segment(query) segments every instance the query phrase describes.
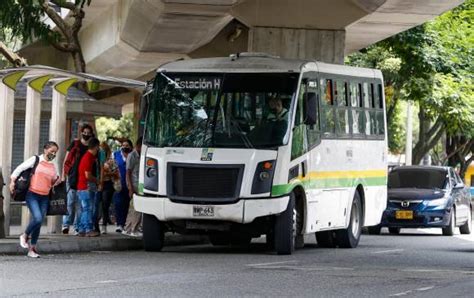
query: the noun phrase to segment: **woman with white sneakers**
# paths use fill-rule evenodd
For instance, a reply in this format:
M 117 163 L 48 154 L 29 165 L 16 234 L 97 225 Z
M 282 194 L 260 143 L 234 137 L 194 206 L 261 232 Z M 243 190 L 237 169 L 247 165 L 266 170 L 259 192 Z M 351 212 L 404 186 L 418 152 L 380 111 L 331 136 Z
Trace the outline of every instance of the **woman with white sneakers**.
M 50 190 L 59 180 L 59 173 L 56 165 L 53 161 L 58 151 L 58 146 L 55 142 L 49 141 L 43 146 L 43 154 L 39 156 L 39 160 L 33 175 L 31 176 L 30 185 L 26 197 L 26 204 L 31 214 L 31 220 L 25 231 L 20 237 L 20 246 L 28 249 L 28 257 L 36 258 L 40 257 L 37 251 L 36 246 L 39 236 L 42 223 L 48 208 Z M 23 171 L 34 167 L 37 157 L 33 156 L 18 166 L 13 172 L 11 176 L 10 190 L 13 194 L 15 187 L 15 182 L 17 178 Z M 31 243 L 28 242 L 31 237 Z

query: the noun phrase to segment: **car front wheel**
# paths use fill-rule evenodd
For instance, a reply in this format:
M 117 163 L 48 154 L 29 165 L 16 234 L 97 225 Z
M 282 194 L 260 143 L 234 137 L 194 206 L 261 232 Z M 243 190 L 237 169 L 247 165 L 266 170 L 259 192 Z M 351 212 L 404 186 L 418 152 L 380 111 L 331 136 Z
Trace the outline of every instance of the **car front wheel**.
M 456 209 L 452 208 L 450 219 L 448 226 L 444 228 L 442 228 L 442 231 L 443 235 L 448 236 L 453 236 L 455 232 L 455 221 L 456 223 L 455 214 L 455 210 Z
M 463 234 L 470 234 L 472 230 L 472 209 L 470 209 L 469 212 L 468 216 L 468 220 L 460 227 L 460 233 Z

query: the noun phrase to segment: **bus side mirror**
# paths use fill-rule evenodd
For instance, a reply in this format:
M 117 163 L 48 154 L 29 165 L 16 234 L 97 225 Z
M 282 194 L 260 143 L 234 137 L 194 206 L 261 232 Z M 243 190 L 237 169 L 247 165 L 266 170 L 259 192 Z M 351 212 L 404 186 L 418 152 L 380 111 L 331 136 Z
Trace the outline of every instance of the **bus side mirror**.
M 305 106 L 305 117 L 304 124 L 309 125 L 311 126 L 316 124 L 317 122 L 317 94 L 313 92 L 308 92 L 304 94 Z

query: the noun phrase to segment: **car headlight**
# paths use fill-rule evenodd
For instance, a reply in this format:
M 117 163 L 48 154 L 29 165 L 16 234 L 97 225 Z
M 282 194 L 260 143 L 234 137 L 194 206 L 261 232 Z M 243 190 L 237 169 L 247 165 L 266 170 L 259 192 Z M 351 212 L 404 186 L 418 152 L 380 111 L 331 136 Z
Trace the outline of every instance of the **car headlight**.
M 427 206 L 442 206 L 446 205 L 447 201 L 446 198 L 439 198 L 441 199 L 436 199 L 427 201 Z

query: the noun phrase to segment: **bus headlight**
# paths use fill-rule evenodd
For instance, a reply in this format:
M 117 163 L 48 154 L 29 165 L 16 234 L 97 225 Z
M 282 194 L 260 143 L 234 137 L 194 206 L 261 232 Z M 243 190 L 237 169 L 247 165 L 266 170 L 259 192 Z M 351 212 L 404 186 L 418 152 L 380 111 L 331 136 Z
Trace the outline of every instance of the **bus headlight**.
M 274 174 L 275 166 L 276 162 L 274 159 L 269 161 L 265 161 L 261 162 L 257 165 L 253 180 L 252 188 L 251 193 L 254 194 L 267 193 L 271 191 L 272 182 Z
M 145 160 L 145 164 L 144 187 L 145 189 L 153 191 L 158 191 L 158 162 L 156 159 L 150 158 L 146 158 Z

